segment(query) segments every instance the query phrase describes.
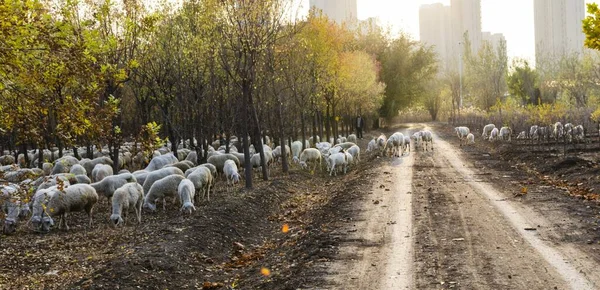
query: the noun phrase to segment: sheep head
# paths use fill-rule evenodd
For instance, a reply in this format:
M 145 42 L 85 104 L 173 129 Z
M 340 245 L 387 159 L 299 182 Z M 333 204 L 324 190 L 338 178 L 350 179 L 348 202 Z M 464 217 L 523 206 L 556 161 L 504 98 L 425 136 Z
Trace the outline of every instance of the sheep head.
M 187 202 L 182 205 L 181 211 L 186 214 L 192 214 L 192 212 L 196 211 L 196 209 L 194 205 L 190 202 Z
M 124 224 L 124 220 L 122 219 L 121 215 L 117 214 L 112 214 L 110 217 L 111 223 L 112 221 L 111 226 L 112 226 L 116 227 Z

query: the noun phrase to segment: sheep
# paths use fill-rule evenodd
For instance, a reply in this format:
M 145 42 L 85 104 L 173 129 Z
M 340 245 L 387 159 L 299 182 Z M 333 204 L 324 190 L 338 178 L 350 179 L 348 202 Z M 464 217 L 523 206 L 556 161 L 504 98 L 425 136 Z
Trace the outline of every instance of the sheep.
M 403 150 L 406 151 L 410 152 L 410 138 L 407 134 L 405 137 L 404 135 L 404 146 Z
M 177 200 L 178 192 L 178 187 L 181 182 L 185 177 L 183 175 L 175 174 L 171 174 L 153 182 L 145 197 L 143 207 L 151 210 L 152 211 L 156 211 L 156 205 L 155 203 L 157 199 L 163 199 L 163 210 L 166 210 L 166 197 L 173 197 L 175 202 Z
M 245 164 L 245 158 L 244 153 L 234 152 L 229 153 L 237 157 L 240 163 L 240 168 L 244 168 Z M 250 156 L 252 156 L 251 154 Z
M 404 146 L 404 136 L 401 132 L 397 132 L 393 134 L 387 139 L 387 141 L 383 151 L 385 153 L 387 148 L 389 148 L 389 152 L 391 153 L 390 157 L 391 156 L 397 155 L 399 157 L 403 155 L 405 153 L 403 152 Z
M 471 133 L 470 132 L 467 136 L 467 144 L 473 144 L 475 143 L 474 139 L 475 141 L 474 135 Z
M 316 144 L 316 148 L 321 152 L 324 157 L 329 155 L 329 151 L 332 147 L 331 143 L 327 142 L 320 142 Z
M 275 162 L 278 162 L 280 157 L 282 156 L 281 146 L 277 146 L 272 152 L 273 158 Z M 290 147 L 286 145 L 285 144 L 286 157 L 289 156 L 290 156 Z
M 338 144 L 337 144 L 333 147 L 340 147 L 344 149 L 345 150 L 349 149 L 351 147 L 356 145 L 356 143 L 350 142 L 343 142 Z
M 195 191 L 194 184 L 188 179 L 183 179 L 178 186 L 177 192 L 180 200 L 182 204 L 181 211 L 185 213 L 191 214 L 193 211 L 197 211 L 194 205 L 194 199 Z M 229 161 L 233 162 L 234 161 L 228 160 Z
M 141 224 L 141 211 L 144 198 L 144 192 L 142 186 L 135 182 L 127 183 L 115 190 L 112 196 L 112 212 L 110 219 L 115 227 L 126 223 L 127 216 L 130 209 L 134 209 L 138 224 Z
M 15 164 L 15 160 L 14 156 L 10 155 L 2 155 L 4 156 L 0 156 L 0 165 L 10 165 Z
M 105 177 L 113 175 L 113 171 L 112 166 L 107 165 L 103 164 L 97 164 L 92 171 L 92 181 L 94 182 L 98 182 L 105 178 Z
M 357 163 L 358 162 L 360 161 L 360 150 L 361 150 L 359 146 L 357 145 L 355 145 L 346 150 L 347 154 L 348 152 L 352 157 L 354 161 L 355 159 Z
M 357 136 L 354 134 L 350 134 L 347 138 L 347 142 L 357 143 Z
M 429 144 L 431 147 L 431 151 L 433 151 L 433 135 L 430 131 L 426 130 L 422 130 L 420 136 L 421 134 L 421 139 L 424 143 L 424 151 L 428 151 L 427 150 Z
M 21 213 L 21 209 L 27 205 L 19 199 L 12 196 L 8 194 L 3 194 L 3 199 L 2 208 L 5 215 L 5 219 L 3 227 L 3 232 L 6 234 L 11 234 L 15 232 L 17 226 L 17 222 Z
M 191 161 L 187 161 L 183 160 L 185 161 L 181 161 L 171 164 L 165 165 L 165 167 L 176 167 L 183 171 L 184 172 L 189 169 L 195 166 L 194 165 Z
M 79 164 L 83 166 L 88 174 L 91 174 L 94 168 L 97 164 L 113 165 L 113 163 L 111 159 L 107 157 L 99 157 L 92 160 L 87 159 L 83 159 L 79 161 Z
M 203 199 L 206 194 L 207 196 L 207 201 L 210 201 L 210 191 L 214 182 L 212 175 L 209 169 L 205 167 L 199 167 L 187 177 L 194 185 L 195 190 L 197 195 L 201 189 Z
M 207 162 L 215 166 L 217 170 L 217 173 L 223 173 L 223 167 L 226 160 L 233 160 L 236 164 L 236 166 L 240 167 L 240 162 L 238 158 L 234 155 L 230 153 L 231 154 L 224 154 L 208 157 Z
M 454 128 L 457 135 L 459 139 L 459 146 L 462 146 L 462 144 L 464 140 L 466 144 L 466 138 L 469 133 L 470 133 L 470 129 L 467 127 L 462 126 L 460 127 L 456 127 Z
M 490 131 L 489 142 L 492 142 L 498 139 L 499 130 L 497 128 L 493 128 L 491 132 Z
M 190 151 L 186 157 L 185 160 L 192 162 L 194 165 L 194 167 L 197 163 L 197 158 L 198 156 L 196 151 Z
M 16 183 L 22 182 L 23 181 L 27 179 L 34 178 L 40 175 L 42 175 L 35 172 L 37 171 L 33 169 L 23 168 L 25 169 L 18 169 L 14 171 L 10 171 L 5 173 L 3 177 L 3 179 L 9 182 Z
M 499 130 L 498 137 L 500 140 L 507 141 L 511 142 L 511 137 L 512 131 L 510 127 L 505 127 L 507 126 L 503 127 Z
M 69 173 L 76 175 L 87 175 L 87 173 L 84 167 L 79 164 L 74 164 L 69 171 Z
M 374 151 L 377 147 L 377 142 L 375 138 L 374 138 L 370 140 L 367 146 L 366 152 L 370 152 Z
M 167 165 L 177 163 L 178 159 L 171 153 L 166 154 L 162 155 L 152 158 L 145 170 L 150 172 L 158 170 L 162 168 Z
M 53 167 L 53 164 L 51 163 L 46 162 L 42 164 L 43 175 L 47 176 L 52 174 Z
M 414 144 L 414 147 L 417 148 L 421 146 L 422 139 L 422 135 L 420 130 L 419 132 L 415 132 L 410 138 L 411 138 Z
M 573 128 L 573 133 L 572 133 L 575 140 L 575 141 L 580 142 L 585 142 L 585 133 L 584 128 L 582 125 L 578 125 Z
M 206 163 L 199 165 L 199 166 L 208 168 L 210 171 L 213 177 L 213 179 L 216 178 L 217 170 L 216 166 L 210 163 Z M 233 159 L 232 162 L 233 160 L 235 164 L 235 162 Z M 226 160 L 225 162 L 227 162 Z
M 137 179 L 133 174 L 129 173 L 124 173 L 126 174 L 122 174 L 109 176 L 101 180 L 101 181 L 90 184 L 96 191 L 100 195 L 102 195 L 109 199 L 113 196 L 117 189 L 121 188 L 123 186 L 128 183 L 137 183 Z
M 154 171 L 150 172 L 146 177 L 144 182 L 143 185 L 144 192 L 147 196 L 149 193 L 149 191 L 154 182 L 155 182 L 165 177 L 172 175 L 179 175 L 183 177 L 184 173 L 179 169 L 175 167 L 167 167 Z
M 79 160 L 74 157 L 70 156 L 64 156 L 54 161 L 54 166 L 52 170 L 51 175 L 53 175 L 61 173 L 66 173 L 70 172 L 71 167 L 76 164 L 79 164 Z
M 308 169 L 308 167 L 307 163 L 310 162 L 315 162 L 311 171 L 314 172 L 318 163 L 319 167 L 320 167 L 322 163 L 322 155 L 320 151 L 318 149 L 314 148 L 307 148 L 301 152 L 299 159 L 299 163 L 302 169 Z
M 518 140 L 522 140 L 526 139 L 527 136 L 526 133 L 527 135 L 526 131 L 521 131 L 523 132 L 520 132 L 516 138 Z
M 556 141 L 564 136 L 564 127 L 561 122 L 557 122 L 553 125 L 552 136 L 555 140 Z
M 32 224 L 36 230 L 40 230 L 47 233 L 54 222 L 52 218 L 56 216 L 60 217 L 59 228 L 63 228 L 69 230 L 67 223 L 67 216 L 69 212 L 84 211 L 88 214 L 89 220 L 88 227 L 92 226 L 93 209 L 98 200 L 98 196 L 94 188 L 87 184 L 78 184 L 67 187 L 62 191 L 56 188 L 52 188 L 48 190 L 39 192 L 34 196 L 33 209 L 33 215 L 31 219 Z
M 482 138 L 484 139 L 489 138 L 489 135 L 494 128 L 496 128 L 497 127 L 493 124 L 489 124 L 485 126 L 484 126 L 482 134 Z
M 241 177 L 235 164 L 232 160 L 227 160 L 224 165 L 224 174 L 226 178 L 227 182 L 227 189 L 229 192 L 229 188 L 232 187 L 240 181 Z
M 347 171 L 348 158 L 345 152 L 341 152 L 330 155 L 327 160 L 327 164 L 330 175 L 330 176 L 334 175 L 337 176 L 336 166 L 343 166 L 343 171 L 345 175 Z
M 530 127 L 529 134 L 529 135 L 531 139 L 535 139 L 539 138 L 538 133 L 538 125 L 533 125 Z
M 292 157 L 295 162 L 298 162 L 299 157 L 302 150 L 302 142 L 300 141 L 294 141 L 293 143 L 292 141 L 291 147 Z
M 383 147 L 384 149 L 387 142 L 387 137 L 385 135 L 381 134 L 377 139 L 377 145 L 380 151 L 383 151 Z

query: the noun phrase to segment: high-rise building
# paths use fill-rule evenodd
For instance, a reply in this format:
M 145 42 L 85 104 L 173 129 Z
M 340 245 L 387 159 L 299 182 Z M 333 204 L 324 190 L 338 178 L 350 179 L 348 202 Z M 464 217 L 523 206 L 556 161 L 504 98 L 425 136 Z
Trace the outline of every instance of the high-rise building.
M 310 0 L 310 8 L 314 7 L 323 11 L 324 14 L 337 23 L 341 24 L 345 22 L 351 23 L 355 23 L 357 20 L 357 0 Z
M 421 5 L 419 11 L 420 41 L 427 45 L 431 45 L 438 56 L 442 68 L 448 68 L 449 64 L 448 60 L 452 51 L 452 38 L 450 16 L 450 7 L 442 5 L 441 3 L 434 3 L 436 4 Z
M 481 18 L 481 0 L 451 0 L 451 21 L 453 40 L 452 46 L 454 54 L 458 54 L 462 53 L 462 44 L 464 41 L 463 35 L 468 32 L 469 39 L 471 46 L 471 50 L 474 54 L 480 49 L 482 33 Z
M 506 43 L 506 40 L 503 34 L 499 33 L 495 33 L 495 34 L 488 32 L 482 32 L 482 42 L 486 41 L 491 45 L 494 52 L 497 52 L 502 42 Z M 504 53 L 506 54 L 506 45 L 502 48 L 504 49 Z
M 538 63 L 544 58 L 557 58 L 567 54 L 578 53 L 582 53 L 583 51 L 585 37 L 582 31 L 582 21 L 585 16 L 585 5 L 584 0 L 534 0 L 535 43 L 536 51 L 536 63 Z

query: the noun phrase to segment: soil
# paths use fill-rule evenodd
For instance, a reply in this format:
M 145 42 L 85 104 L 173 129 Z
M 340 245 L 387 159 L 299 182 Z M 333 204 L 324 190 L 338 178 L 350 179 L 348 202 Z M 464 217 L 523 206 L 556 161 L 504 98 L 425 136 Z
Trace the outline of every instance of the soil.
M 219 181 L 210 202 L 201 202 L 191 216 L 181 215 L 174 204 L 155 214 L 143 213 L 141 226 L 132 220 L 123 229 L 112 229 L 107 222 L 110 210 L 107 201 L 102 199 L 94 215 L 94 226 L 87 230 L 85 215 L 76 213 L 69 216 L 70 232 L 55 230 L 45 235 L 33 233 L 23 222 L 15 234 L 0 237 L 0 289 L 7 289 L 388 289 L 600 289 L 600 276 L 596 274 L 600 261 L 600 205 L 595 197 L 600 190 L 596 152 L 591 150 L 569 151 L 566 158 L 558 148 L 549 149 L 515 142 L 510 144 L 477 141 L 474 146 L 460 147 L 452 127 L 441 123 L 398 126 L 385 130 L 387 135 L 395 131 L 408 133 L 426 128 L 435 133 L 433 153 L 416 148 L 401 158 L 391 158 L 363 152 L 360 162 L 345 175 L 333 177 L 319 171 L 312 173 L 295 168 L 286 176 L 273 171 L 272 180 L 255 182 L 255 189 L 248 191 L 239 187 L 233 192 L 226 192 L 223 181 Z M 380 132 L 371 132 L 359 145 L 364 149 L 370 137 L 378 136 Z

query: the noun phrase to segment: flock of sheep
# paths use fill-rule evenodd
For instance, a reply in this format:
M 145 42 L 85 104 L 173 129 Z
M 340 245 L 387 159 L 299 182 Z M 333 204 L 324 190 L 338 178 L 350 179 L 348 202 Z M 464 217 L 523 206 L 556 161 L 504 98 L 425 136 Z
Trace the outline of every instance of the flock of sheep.
M 399 132 L 394 132 L 389 138 L 382 134 L 378 137 L 373 139 L 368 143 L 367 152 L 370 152 L 378 150 L 385 156 L 396 156 L 398 157 L 403 156 L 406 151 L 410 152 L 411 139 L 415 145 L 415 148 L 422 147 L 424 151 L 433 150 L 433 134 L 427 130 L 422 130 L 417 132 L 416 132 L 410 137 Z
M 585 131 L 583 125 L 574 126 L 571 122 L 564 125 L 560 122 L 557 122 L 552 125 L 546 126 L 541 126 L 535 125 L 531 126 L 529 132 L 525 131 L 520 132 L 516 138 L 519 140 L 523 140 L 527 139 L 532 140 L 537 140 L 537 142 L 554 140 L 556 142 L 563 140 L 565 143 L 580 142 L 585 142 Z M 482 140 L 489 140 L 490 142 L 500 140 L 511 142 L 512 130 L 510 127 L 502 127 L 499 129 L 493 124 L 487 124 L 482 131 Z M 467 144 L 474 144 L 475 140 L 474 136 L 468 127 L 460 126 L 462 127 L 455 127 L 455 131 L 460 141 L 460 145 Z
M 232 135 L 228 154 L 225 147 L 216 142 L 208 146 L 207 163 L 196 165 L 197 153 L 181 147 L 177 152 L 170 152 L 168 145 L 156 150 L 144 169 L 131 172 L 125 169 L 115 173 L 107 149 L 96 151 L 91 158 L 76 159 L 72 151 L 66 151 L 64 156 L 37 168 L 38 160 L 51 160 L 53 153 L 44 151 L 42 156 L 35 152 L 29 152 L 31 164 L 25 164 L 22 154 L 16 159 L 7 153 L 0 157 L 0 170 L 0 202 L 5 215 L 3 232 L 9 234 L 15 232 L 19 220 L 28 220 L 27 225 L 37 232 L 49 232 L 58 218 L 58 228 L 68 229 L 67 217 L 70 212 L 86 212 L 89 218 L 88 226 L 92 226 L 92 217 L 95 206 L 103 196 L 111 205 L 110 222 L 112 226 L 120 226 L 126 223 L 128 213 L 133 212 L 136 222 L 141 223 L 142 210 L 155 211 L 160 200 L 165 211 L 168 199 L 179 204 L 181 212 L 189 214 L 196 210 L 194 203 L 201 198 L 208 201 L 218 179 L 225 180 L 224 185 L 228 191 L 243 178 L 239 171 L 244 169 L 244 154 L 239 152 L 236 146 L 240 142 Z M 335 142 L 320 142 L 311 138 L 304 144 L 299 140 L 285 146 L 287 158 L 303 169 L 324 169 L 323 162 L 329 175 L 337 175 L 338 171 L 347 172 L 348 167 L 360 161 L 360 148 L 356 143 L 358 138 L 353 134 L 346 137 L 339 137 Z M 143 154 L 132 155 L 129 150 L 133 144 L 127 144 L 120 149 L 119 168 L 131 168 L 141 163 Z M 265 137 L 267 144 L 263 144 L 265 163 L 268 169 L 282 158 L 281 146 L 271 149 L 269 138 Z M 260 156 L 251 144 L 249 151 L 253 172 L 261 169 Z M 78 151 L 79 156 L 87 157 L 86 150 L 81 147 Z

